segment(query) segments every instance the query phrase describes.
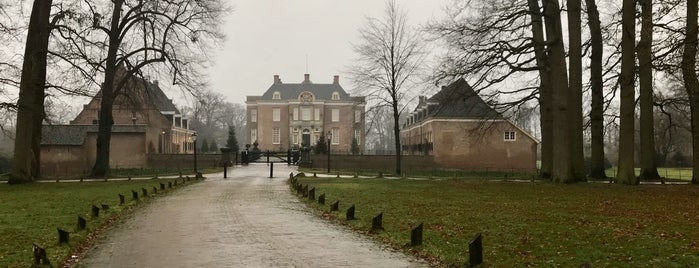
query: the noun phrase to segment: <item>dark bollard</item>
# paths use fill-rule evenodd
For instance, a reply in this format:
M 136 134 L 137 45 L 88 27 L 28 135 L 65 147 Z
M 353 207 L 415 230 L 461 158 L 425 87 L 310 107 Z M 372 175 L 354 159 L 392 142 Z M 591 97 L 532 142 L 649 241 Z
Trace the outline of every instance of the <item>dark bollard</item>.
M 290 166 L 292 162 L 291 159 L 291 149 L 288 149 L 287 152 L 287 165 L 289 165 Z
M 182 172 L 179 172 L 179 178 L 182 178 Z
M 32 248 L 34 259 L 34 264 L 46 265 L 50 267 L 52 267 L 49 260 L 47 256 L 46 249 L 42 248 L 35 244 L 34 243 Z
M 314 178 L 318 177 L 317 176 L 316 172 L 314 172 L 313 175 Z
M 272 163 L 274 162 L 270 163 L 270 174 L 269 178 L 273 178 L 274 163 Z
M 330 209 L 330 211 L 339 211 L 339 200 L 331 204 Z
M 289 179 L 292 180 L 294 179 L 293 174 L 293 173 L 292 171 L 289 175 Z
M 121 194 L 118 194 L 119 198 L 120 205 L 123 205 L 125 202 L 125 196 Z
M 132 196 L 133 200 L 138 200 L 138 192 L 137 192 L 133 190 L 132 191 Z
M 423 237 L 423 225 L 422 223 L 419 225 L 411 231 L 411 246 L 417 246 L 422 245 Z
M 66 243 L 70 242 L 69 241 L 69 232 L 61 229 L 59 228 L 57 228 L 58 234 L 58 240 L 59 244 Z
M 381 212 L 376 216 L 372 218 L 372 223 L 371 232 L 373 233 L 377 233 L 385 229 L 383 228 L 382 224 L 382 221 L 383 213 Z
M 325 194 L 321 194 L 318 198 L 318 203 L 322 205 L 325 205 Z
M 77 230 L 84 230 L 86 227 L 86 221 L 83 217 L 79 216 L 77 218 Z
M 314 200 L 315 202 L 315 188 L 313 188 L 309 190 L 308 195 L 309 200 Z
M 223 166 L 224 175 L 224 179 L 228 178 L 227 177 L 227 173 L 228 163 L 224 163 Z
M 128 181 L 131 181 L 132 179 L 132 177 L 130 176 L 128 176 Z
M 172 182 L 168 182 L 168 188 L 172 188 Z
M 355 220 L 355 206 L 354 204 L 348 208 L 347 212 L 346 213 L 346 219 L 349 220 Z
M 165 189 L 165 184 L 163 183 L 159 183 L 160 187 L 161 190 L 165 190 L 166 188 Z
M 91 216 L 97 218 L 95 217 L 99 217 L 99 213 L 100 211 L 99 207 L 98 207 L 94 205 L 92 205 L 91 212 Z
M 479 232 L 472 240 L 469 244 L 469 266 L 472 267 L 479 265 L 483 263 L 483 255 L 482 240 L 482 236 Z
M 148 194 L 147 189 L 143 188 L 142 189 L 142 195 L 144 198 L 148 196 Z
M 302 196 L 304 197 L 308 197 L 308 185 L 305 185 L 302 190 Z

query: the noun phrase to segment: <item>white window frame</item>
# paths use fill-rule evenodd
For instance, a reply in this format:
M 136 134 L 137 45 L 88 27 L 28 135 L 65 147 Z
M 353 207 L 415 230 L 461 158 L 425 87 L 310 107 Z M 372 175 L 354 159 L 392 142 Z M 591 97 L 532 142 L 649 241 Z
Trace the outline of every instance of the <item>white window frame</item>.
M 320 110 L 319 108 L 315 108 L 314 111 L 314 120 L 316 121 L 320 121 Z
M 293 108 L 293 119 L 294 121 L 298 121 L 299 117 L 298 112 L 299 114 L 299 109 L 297 108 Z
M 280 128 L 273 128 L 273 132 L 272 143 L 275 144 L 279 144 L 281 143 L 280 134 Z
M 340 97 L 339 92 L 333 92 L 332 95 L 331 99 L 334 100 L 340 100 Z
M 250 118 L 251 122 L 257 122 L 257 109 L 251 109 L 250 114 L 251 120 Z
M 276 122 L 280 122 L 281 116 L 281 109 L 279 108 L 273 108 L 273 121 Z
M 301 120 L 304 121 L 310 121 L 311 119 L 311 113 L 312 111 L 310 107 L 302 107 L 301 110 Z
M 505 131 L 504 134 L 504 141 L 516 141 L 516 132 L 514 131 Z
M 339 128 L 332 128 L 331 133 L 332 133 L 331 144 L 334 145 L 339 145 L 339 139 L 340 141 L 339 132 L 340 134 Z
M 272 100 L 273 99 L 277 100 L 281 99 L 281 96 L 279 91 L 275 91 L 273 94 Z
M 295 145 L 298 144 L 298 134 L 296 133 L 294 134 L 293 135 L 293 139 L 292 137 L 293 141 L 293 145 L 294 143 Z
M 340 110 L 338 109 L 332 109 L 332 117 L 331 122 L 339 122 L 340 120 L 339 121 L 340 114 Z
M 360 110 L 355 110 L 355 123 L 357 123 L 361 122 L 361 117 L 362 111 Z
M 250 140 L 251 138 L 250 142 L 251 144 L 257 141 L 257 129 L 251 129 L 251 133 Z
M 355 139 L 356 139 L 358 144 L 361 144 L 361 129 L 355 129 Z

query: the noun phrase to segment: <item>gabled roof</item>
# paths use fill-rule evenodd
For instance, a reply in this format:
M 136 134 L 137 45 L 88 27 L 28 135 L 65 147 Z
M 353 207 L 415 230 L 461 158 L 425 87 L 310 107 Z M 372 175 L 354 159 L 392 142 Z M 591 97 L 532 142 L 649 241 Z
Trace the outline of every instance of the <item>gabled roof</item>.
M 483 101 L 467 82 L 462 77 L 451 84 L 445 87 L 427 100 L 429 117 L 435 117 L 460 118 L 471 119 L 503 119 L 503 116 Z
M 175 112 L 176 115 L 180 113 L 174 104 L 171 99 L 169 99 L 159 86 L 158 81 L 150 82 L 142 79 L 139 79 L 142 84 L 145 81 L 145 85 L 146 91 L 148 95 L 152 102 L 155 106 L 160 112 Z

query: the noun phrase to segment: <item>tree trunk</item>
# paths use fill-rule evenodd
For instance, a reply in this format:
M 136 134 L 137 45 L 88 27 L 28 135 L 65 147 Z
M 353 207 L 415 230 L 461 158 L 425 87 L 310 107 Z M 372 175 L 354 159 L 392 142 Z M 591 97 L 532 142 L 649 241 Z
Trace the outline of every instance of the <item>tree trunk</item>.
M 586 174 L 584 165 L 582 115 L 582 54 L 581 31 L 581 0 L 567 0 L 568 13 L 569 57 L 569 101 L 568 106 L 569 116 L 568 127 L 570 139 L 570 157 L 573 181 L 586 181 Z
M 640 102 L 640 162 L 641 168 L 640 179 L 648 180 L 657 179 L 660 177 L 657 171 L 655 159 L 655 143 L 653 109 L 653 87 L 652 83 L 653 79 L 652 66 L 652 29 L 653 25 L 652 18 L 652 0 L 640 0 L 641 8 L 641 25 L 640 40 L 638 44 L 637 53 L 639 64 Z
M 540 78 L 539 93 L 540 125 L 541 131 L 541 166 L 539 175 L 543 178 L 550 178 L 553 158 L 552 157 L 552 108 L 550 78 L 550 68 L 544 45 L 545 42 L 544 37 L 542 19 L 540 8 L 538 0 L 528 0 L 528 4 L 532 23 L 532 34 L 537 65 Z
M 589 176 L 594 179 L 602 180 L 607 178 L 605 171 L 604 138 L 604 120 L 603 111 L 604 101 L 602 68 L 603 48 L 602 34 L 601 29 L 598 9 L 594 0 L 586 0 L 588 18 L 588 22 L 591 38 L 591 56 L 590 69 L 591 91 L 591 109 L 590 113 L 591 135 L 591 152 L 590 171 Z
M 15 144 L 13 159 L 13 165 L 9 180 L 10 184 L 30 182 L 39 177 L 40 162 L 41 123 L 43 119 L 44 111 L 43 101 L 45 96 L 46 72 L 46 65 L 50 27 L 50 15 L 52 0 L 34 0 L 27 35 L 18 102 L 18 109 Z
M 398 101 L 396 97 L 392 103 L 393 114 L 394 124 L 394 131 L 396 155 L 396 175 L 400 175 L 401 173 L 401 161 L 402 155 L 400 139 L 400 126 L 399 122 Z
M 622 36 L 621 47 L 622 51 L 621 62 L 621 73 L 619 78 L 620 88 L 620 115 L 619 138 L 619 151 L 618 170 L 616 182 L 625 184 L 634 185 L 639 183 L 634 171 L 634 118 L 635 94 L 634 90 L 635 44 L 635 0 L 623 0 L 622 9 Z
M 572 173 L 570 145 L 570 132 L 567 124 L 569 115 L 568 109 L 569 93 L 565 55 L 565 51 L 562 36 L 562 30 L 559 5 L 557 0 L 544 0 L 544 12 L 547 40 L 549 44 L 548 51 L 549 66 L 551 67 L 552 109 L 552 166 L 551 177 L 554 182 L 571 183 L 576 181 Z
M 693 152 L 693 171 L 692 184 L 699 184 L 699 82 L 696 71 L 697 42 L 698 27 L 697 22 L 699 14 L 697 1 L 687 1 L 687 22 L 686 31 L 687 35 L 685 40 L 681 66 L 682 66 L 682 73 L 685 87 L 690 100 L 691 119 Z
M 109 168 L 111 130 L 113 123 L 112 109 L 115 97 L 115 90 L 114 86 L 116 81 L 117 68 L 116 63 L 117 52 L 120 45 L 120 36 L 119 25 L 121 12 L 124 0 L 115 0 L 111 23 L 109 37 L 109 45 L 105 71 L 105 77 L 101 92 L 101 97 L 99 121 L 96 149 L 96 161 L 91 172 L 91 177 L 104 177 L 108 176 L 110 167 Z M 124 76 L 119 79 L 129 79 Z

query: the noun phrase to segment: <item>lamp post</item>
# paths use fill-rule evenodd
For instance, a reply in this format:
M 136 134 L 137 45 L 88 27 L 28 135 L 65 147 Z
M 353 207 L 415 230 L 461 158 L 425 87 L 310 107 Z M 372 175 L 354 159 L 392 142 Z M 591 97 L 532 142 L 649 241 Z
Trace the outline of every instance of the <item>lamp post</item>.
M 194 165 L 195 177 L 198 177 L 197 160 L 197 152 L 196 145 L 197 135 L 195 131 L 191 136 L 192 137 L 194 153 Z
M 332 136 L 332 132 L 330 131 L 328 131 L 327 134 L 327 173 L 330 174 L 330 148 Z

